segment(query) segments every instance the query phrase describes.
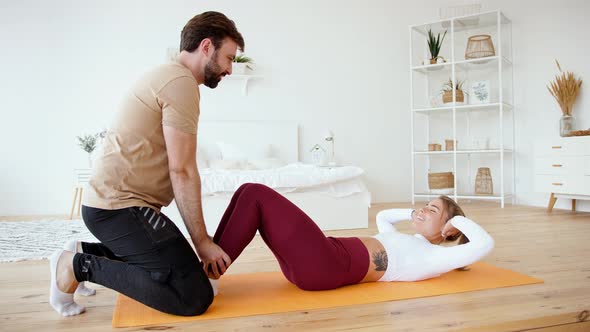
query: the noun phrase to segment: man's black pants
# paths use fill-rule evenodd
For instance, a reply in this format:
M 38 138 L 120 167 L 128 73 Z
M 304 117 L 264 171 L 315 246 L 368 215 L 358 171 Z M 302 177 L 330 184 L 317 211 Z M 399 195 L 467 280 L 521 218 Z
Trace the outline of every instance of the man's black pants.
M 106 210 L 83 206 L 82 211 L 83 220 L 90 231 L 101 243 L 82 243 L 83 253 L 76 254 L 74 258 L 74 272 L 77 280 L 93 282 L 117 291 L 159 311 L 182 316 L 194 316 L 205 312 L 213 300 L 212 288 L 197 256 L 188 242 L 173 222 L 163 214 L 146 207 L 134 207 L 115 210 Z

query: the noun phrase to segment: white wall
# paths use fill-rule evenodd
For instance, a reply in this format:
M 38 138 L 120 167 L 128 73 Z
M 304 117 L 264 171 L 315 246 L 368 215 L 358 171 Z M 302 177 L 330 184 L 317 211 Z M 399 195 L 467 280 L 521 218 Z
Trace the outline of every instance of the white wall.
M 3 128 L 0 132 L 0 215 L 67 213 L 71 200 L 72 168 L 87 166 L 86 155 L 76 146 L 75 136 L 97 131 L 108 125 L 122 96 L 141 73 L 165 60 L 166 48 L 178 46 L 180 29 L 194 14 L 207 10 L 222 11 L 235 21 L 245 38 L 247 54 L 255 58 L 258 73 L 265 76 L 263 80 L 253 82 L 248 97 L 241 96 L 241 87 L 237 81 L 225 81 L 215 90 L 202 89 L 202 120 L 293 120 L 300 123 L 300 157 L 309 161 L 308 150 L 321 139 L 326 127 L 336 134 L 336 158 L 343 162 L 359 165 L 367 171 L 367 181 L 375 202 L 410 200 L 409 122 L 408 25 L 438 20 L 438 8 L 448 2 L 430 0 L 395 2 L 385 0 L 361 1 L 323 1 L 305 0 L 296 2 L 255 0 L 238 2 L 228 0 L 198 1 L 66 1 L 0 1 L 0 94 Z M 559 5 L 548 1 L 498 1 L 482 1 L 483 10 L 502 9 L 514 22 L 515 89 L 518 127 L 518 198 L 523 203 L 545 205 L 545 196 L 532 193 L 532 181 L 530 145 L 534 138 L 557 134 L 558 109 L 544 87 L 555 72 L 553 57 L 585 78 L 590 78 L 588 63 L 582 57 L 588 53 L 588 24 L 583 14 L 590 12 L 590 5 L 582 1 L 568 1 Z M 590 127 L 589 100 L 582 95 L 575 112 L 582 126 Z

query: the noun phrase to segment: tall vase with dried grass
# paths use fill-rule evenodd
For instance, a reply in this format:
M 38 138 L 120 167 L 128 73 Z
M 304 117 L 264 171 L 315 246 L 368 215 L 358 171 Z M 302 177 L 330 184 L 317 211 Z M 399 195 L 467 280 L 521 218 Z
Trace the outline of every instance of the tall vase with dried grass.
M 552 96 L 557 100 L 562 112 L 562 116 L 560 120 L 560 136 L 569 136 L 570 132 L 574 130 L 574 118 L 572 114 L 573 106 L 580 91 L 582 80 L 581 78 L 576 78 L 573 72 L 563 72 L 559 63 L 556 59 L 555 61 L 560 72 L 555 78 L 547 87 Z

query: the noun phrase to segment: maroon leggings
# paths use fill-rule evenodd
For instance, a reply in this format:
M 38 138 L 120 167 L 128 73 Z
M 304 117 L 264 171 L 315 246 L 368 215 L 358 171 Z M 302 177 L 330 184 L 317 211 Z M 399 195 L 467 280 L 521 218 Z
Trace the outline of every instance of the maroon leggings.
M 290 282 L 305 290 L 325 290 L 358 283 L 363 279 L 369 269 L 369 254 L 363 243 L 357 237 L 345 238 L 326 237 L 316 224 L 301 210 L 287 199 L 272 189 L 260 184 L 247 183 L 241 186 L 234 194 L 229 205 L 222 218 L 213 240 L 229 255 L 233 263 L 258 231 L 279 262 L 282 272 Z

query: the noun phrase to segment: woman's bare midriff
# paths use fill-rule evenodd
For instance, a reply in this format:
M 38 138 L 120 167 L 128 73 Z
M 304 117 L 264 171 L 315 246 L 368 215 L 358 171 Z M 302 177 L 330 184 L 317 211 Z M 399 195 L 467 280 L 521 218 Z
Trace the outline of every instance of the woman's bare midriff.
M 385 271 L 378 271 L 378 267 L 374 260 L 375 255 L 376 256 L 385 254 L 385 249 L 381 243 L 376 239 L 372 237 L 359 237 L 367 249 L 369 254 L 369 268 L 366 275 L 360 283 L 367 282 L 372 282 L 377 281 L 384 275 Z

